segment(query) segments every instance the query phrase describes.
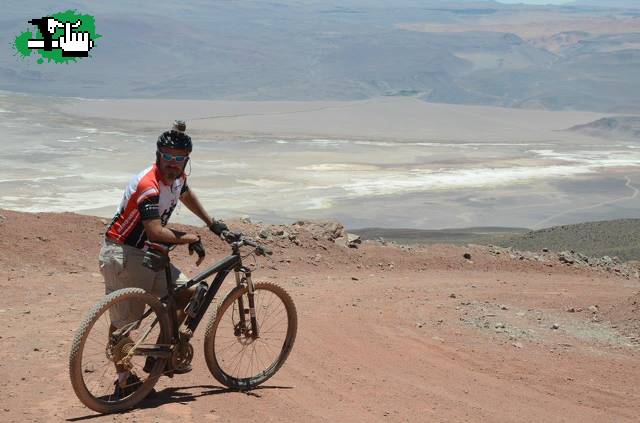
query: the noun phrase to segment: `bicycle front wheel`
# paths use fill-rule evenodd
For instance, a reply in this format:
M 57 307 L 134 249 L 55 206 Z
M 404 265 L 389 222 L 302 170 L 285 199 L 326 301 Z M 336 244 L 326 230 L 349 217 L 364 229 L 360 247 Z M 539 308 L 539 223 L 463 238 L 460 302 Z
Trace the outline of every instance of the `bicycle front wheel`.
M 204 354 L 210 372 L 221 384 L 234 389 L 252 389 L 272 377 L 285 362 L 293 346 L 297 330 L 297 315 L 295 306 L 290 296 L 283 288 L 271 283 L 255 283 L 254 288 L 254 298 L 258 335 L 254 336 L 249 314 L 248 287 L 237 287 L 226 296 L 208 323 L 204 343 Z
M 161 375 L 167 360 L 163 358 L 147 361 L 148 356 L 157 355 L 160 350 L 167 349 L 170 339 L 170 324 L 163 306 L 157 298 L 138 288 L 125 288 L 113 292 L 105 297 L 91 309 L 81 324 L 73 340 L 69 362 L 69 369 L 72 386 L 77 396 L 84 405 L 93 410 L 102 413 L 111 413 L 121 411 L 132 407 L 147 396 Z M 124 377 L 118 382 L 118 371 Z

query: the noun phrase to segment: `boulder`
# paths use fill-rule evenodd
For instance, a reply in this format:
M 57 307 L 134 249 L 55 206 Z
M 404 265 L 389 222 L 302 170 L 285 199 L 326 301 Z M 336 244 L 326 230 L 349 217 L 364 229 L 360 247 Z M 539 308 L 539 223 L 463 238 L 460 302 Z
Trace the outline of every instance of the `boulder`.
M 336 220 L 299 220 L 293 224 L 294 227 L 298 227 L 311 233 L 313 236 L 331 241 L 335 241 L 337 238 L 346 237 L 346 233 L 343 224 Z

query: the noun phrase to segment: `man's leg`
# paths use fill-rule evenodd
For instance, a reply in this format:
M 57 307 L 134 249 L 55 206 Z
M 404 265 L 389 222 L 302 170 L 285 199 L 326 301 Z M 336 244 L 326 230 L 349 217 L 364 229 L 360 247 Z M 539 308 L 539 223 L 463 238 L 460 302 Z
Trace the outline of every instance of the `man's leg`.
M 176 304 L 178 325 L 181 325 L 184 321 L 186 317 L 184 310 L 193 295 L 195 294 L 196 286 L 191 287 L 182 291 L 175 296 Z M 154 281 L 153 294 L 160 297 L 166 295 L 167 291 L 167 284 L 164 270 L 157 273 Z M 176 267 L 172 263 L 171 268 L 171 274 L 174 284 L 178 286 L 182 285 L 188 282 L 189 278 Z
M 100 253 L 100 270 L 105 280 L 105 293 L 108 294 L 122 288 L 135 287 L 150 291 L 153 285 L 154 272 L 142 266 L 143 252 L 137 248 L 106 241 Z M 145 306 L 143 302 L 136 300 L 130 300 L 113 305 L 109 310 L 110 325 L 109 330 L 109 337 L 116 330 L 139 318 L 144 311 Z M 117 373 L 119 385 L 123 388 L 132 375 L 123 365 L 113 362 Z M 110 338 L 105 341 L 110 343 Z
M 176 304 L 176 313 L 178 329 L 183 324 L 186 317 L 185 309 L 192 296 L 193 296 L 197 287 L 194 286 L 182 291 L 174 297 Z M 157 273 L 154 282 L 154 294 L 160 297 L 166 295 L 167 291 L 167 285 L 165 271 Z M 189 281 L 189 278 L 173 265 L 171 265 L 171 276 L 174 284 L 178 286 L 185 284 Z M 190 363 L 184 363 L 171 370 L 177 374 L 187 373 L 192 370 Z M 190 337 L 186 337 L 181 340 L 187 344 L 186 346 L 191 347 L 188 343 Z M 145 368 L 151 368 L 152 362 L 148 362 Z

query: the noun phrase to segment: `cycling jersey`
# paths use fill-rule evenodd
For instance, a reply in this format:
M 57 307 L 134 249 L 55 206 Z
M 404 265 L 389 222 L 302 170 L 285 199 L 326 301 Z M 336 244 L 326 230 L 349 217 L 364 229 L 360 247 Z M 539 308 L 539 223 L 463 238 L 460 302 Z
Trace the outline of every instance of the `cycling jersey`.
M 156 164 L 154 164 L 132 178 L 125 190 L 123 198 L 113 219 L 107 229 L 106 237 L 116 243 L 129 245 L 142 249 L 147 238 L 142 221 L 149 219 L 161 219 L 162 226 L 166 225 L 181 195 L 189 189 L 186 182 L 186 178 L 184 174 L 175 180 L 171 186 L 166 184 Z

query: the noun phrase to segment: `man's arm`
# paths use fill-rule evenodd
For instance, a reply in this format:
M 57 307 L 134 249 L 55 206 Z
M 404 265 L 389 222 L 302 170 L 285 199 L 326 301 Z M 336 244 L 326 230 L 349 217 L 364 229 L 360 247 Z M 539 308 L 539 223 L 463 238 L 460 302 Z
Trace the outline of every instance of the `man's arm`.
M 149 241 L 176 244 L 187 244 L 195 242 L 199 240 L 198 236 L 194 234 L 184 233 L 163 227 L 159 218 L 157 219 L 147 219 L 142 221 L 146 233 Z
M 196 196 L 191 189 L 187 189 L 180 197 L 181 202 L 192 212 L 202 220 L 208 227 L 212 225 L 213 221 Z

